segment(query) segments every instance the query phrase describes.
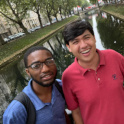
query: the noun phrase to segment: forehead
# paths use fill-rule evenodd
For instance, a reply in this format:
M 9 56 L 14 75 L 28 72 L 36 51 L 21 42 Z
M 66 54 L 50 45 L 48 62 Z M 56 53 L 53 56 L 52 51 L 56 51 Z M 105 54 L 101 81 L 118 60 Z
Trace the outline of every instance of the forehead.
M 83 33 L 75 38 L 77 38 L 81 37 L 79 36 L 84 37 L 88 35 L 92 35 L 89 30 L 85 30 L 84 33 Z
M 77 36 L 73 39 L 68 42 L 73 42 L 74 40 L 78 40 L 86 37 L 87 36 L 93 36 L 90 32 L 89 30 L 85 30 L 81 35 Z
M 37 50 L 29 54 L 28 58 L 27 56 L 28 63 L 36 62 L 37 61 L 41 61 L 41 62 L 46 60 L 47 58 L 52 57 L 52 55 L 49 51 L 45 50 Z

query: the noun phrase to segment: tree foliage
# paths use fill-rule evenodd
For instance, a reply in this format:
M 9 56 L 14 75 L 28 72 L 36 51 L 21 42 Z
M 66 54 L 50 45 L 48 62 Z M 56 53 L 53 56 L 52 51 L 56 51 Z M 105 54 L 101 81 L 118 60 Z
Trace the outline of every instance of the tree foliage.
M 1 0 L 0 3 L 0 13 L 5 17 L 11 21 L 17 24 L 27 33 L 26 27 L 23 25 L 22 20 L 26 17 L 28 9 L 28 1 L 24 1 L 12 0 Z
M 11 21 L 13 21 L 11 22 L 17 24 L 25 31 L 23 32 L 28 33 L 26 26 L 26 25 L 23 24 L 23 21 L 27 16 L 30 10 L 36 13 L 41 27 L 43 27 L 42 22 L 41 15 L 42 13 L 46 15 L 51 25 L 52 23 L 52 16 L 56 18 L 57 22 L 58 20 L 57 16 L 59 13 L 62 20 L 64 15 L 65 17 L 65 18 L 70 15 L 71 15 L 73 8 L 74 7 L 81 6 L 82 8 L 83 2 L 82 0 L 25 0 L 21 1 L 17 0 L 0 0 L 0 12 L 3 16 Z

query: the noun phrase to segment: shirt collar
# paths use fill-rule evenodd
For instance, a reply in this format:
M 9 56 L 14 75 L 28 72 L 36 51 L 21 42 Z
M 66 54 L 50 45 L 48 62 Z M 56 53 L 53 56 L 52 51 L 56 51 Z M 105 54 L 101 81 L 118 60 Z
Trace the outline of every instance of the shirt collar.
M 57 95 L 59 95 L 57 88 L 56 88 L 54 83 L 53 85 L 52 92 L 52 96 L 51 103 L 43 103 L 39 98 L 34 92 L 31 85 L 32 81 L 32 79 L 31 79 L 28 84 L 27 89 L 26 87 L 23 91 L 25 92 L 26 90 L 26 93 L 31 100 L 34 105 L 36 110 L 40 110 L 41 109 L 47 105 L 54 104 L 55 100 L 56 100 Z
M 101 65 L 105 65 L 105 57 L 103 52 L 101 51 L 103 50 L 100 50 L 96 49 L 96 50 L 98 53 L 100 58 L 100 62 L 98 66 L 99 68 Z
M 83 74 L 83 75 L 91 69 L 89 68 L 90 69 L 85 69 L 80 65 L 79 64 L 77 58 L 75 56 L 75 66 L 77 67 L 81 74 Z M 105 59 L 104 55 L 101 50 L 96 49 L 96 52 L 98 52 L 100 58 L 100 62 L 97 68 L 97 70 L 100 66 L 105 65 Z

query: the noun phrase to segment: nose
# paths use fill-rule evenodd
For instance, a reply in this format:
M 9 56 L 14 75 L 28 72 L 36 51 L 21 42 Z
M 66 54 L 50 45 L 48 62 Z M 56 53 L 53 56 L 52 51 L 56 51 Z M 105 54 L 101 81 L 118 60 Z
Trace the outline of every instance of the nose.
M 83 40 L 81 40 L 80 43 L 80 48 L 86 48 L 87 47 L 87 43 Z
M 43 65 L 41 66 L 43 66 L 41 70 L 42 72 L 46 72 L 49 71 L 49 66 L 47 66 L 44 62 Z

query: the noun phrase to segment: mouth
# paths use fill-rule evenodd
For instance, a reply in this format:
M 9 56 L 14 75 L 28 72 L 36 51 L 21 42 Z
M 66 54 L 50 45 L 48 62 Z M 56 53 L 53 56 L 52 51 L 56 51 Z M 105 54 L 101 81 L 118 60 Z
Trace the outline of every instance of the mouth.
M 53 78 L 53 74 L 42 74 L 41 76 L 42 80 L 49 80 Z
M 86 54 L 91 50 L 89 49 L 86 50 L 81 52 L 82 54 Z

